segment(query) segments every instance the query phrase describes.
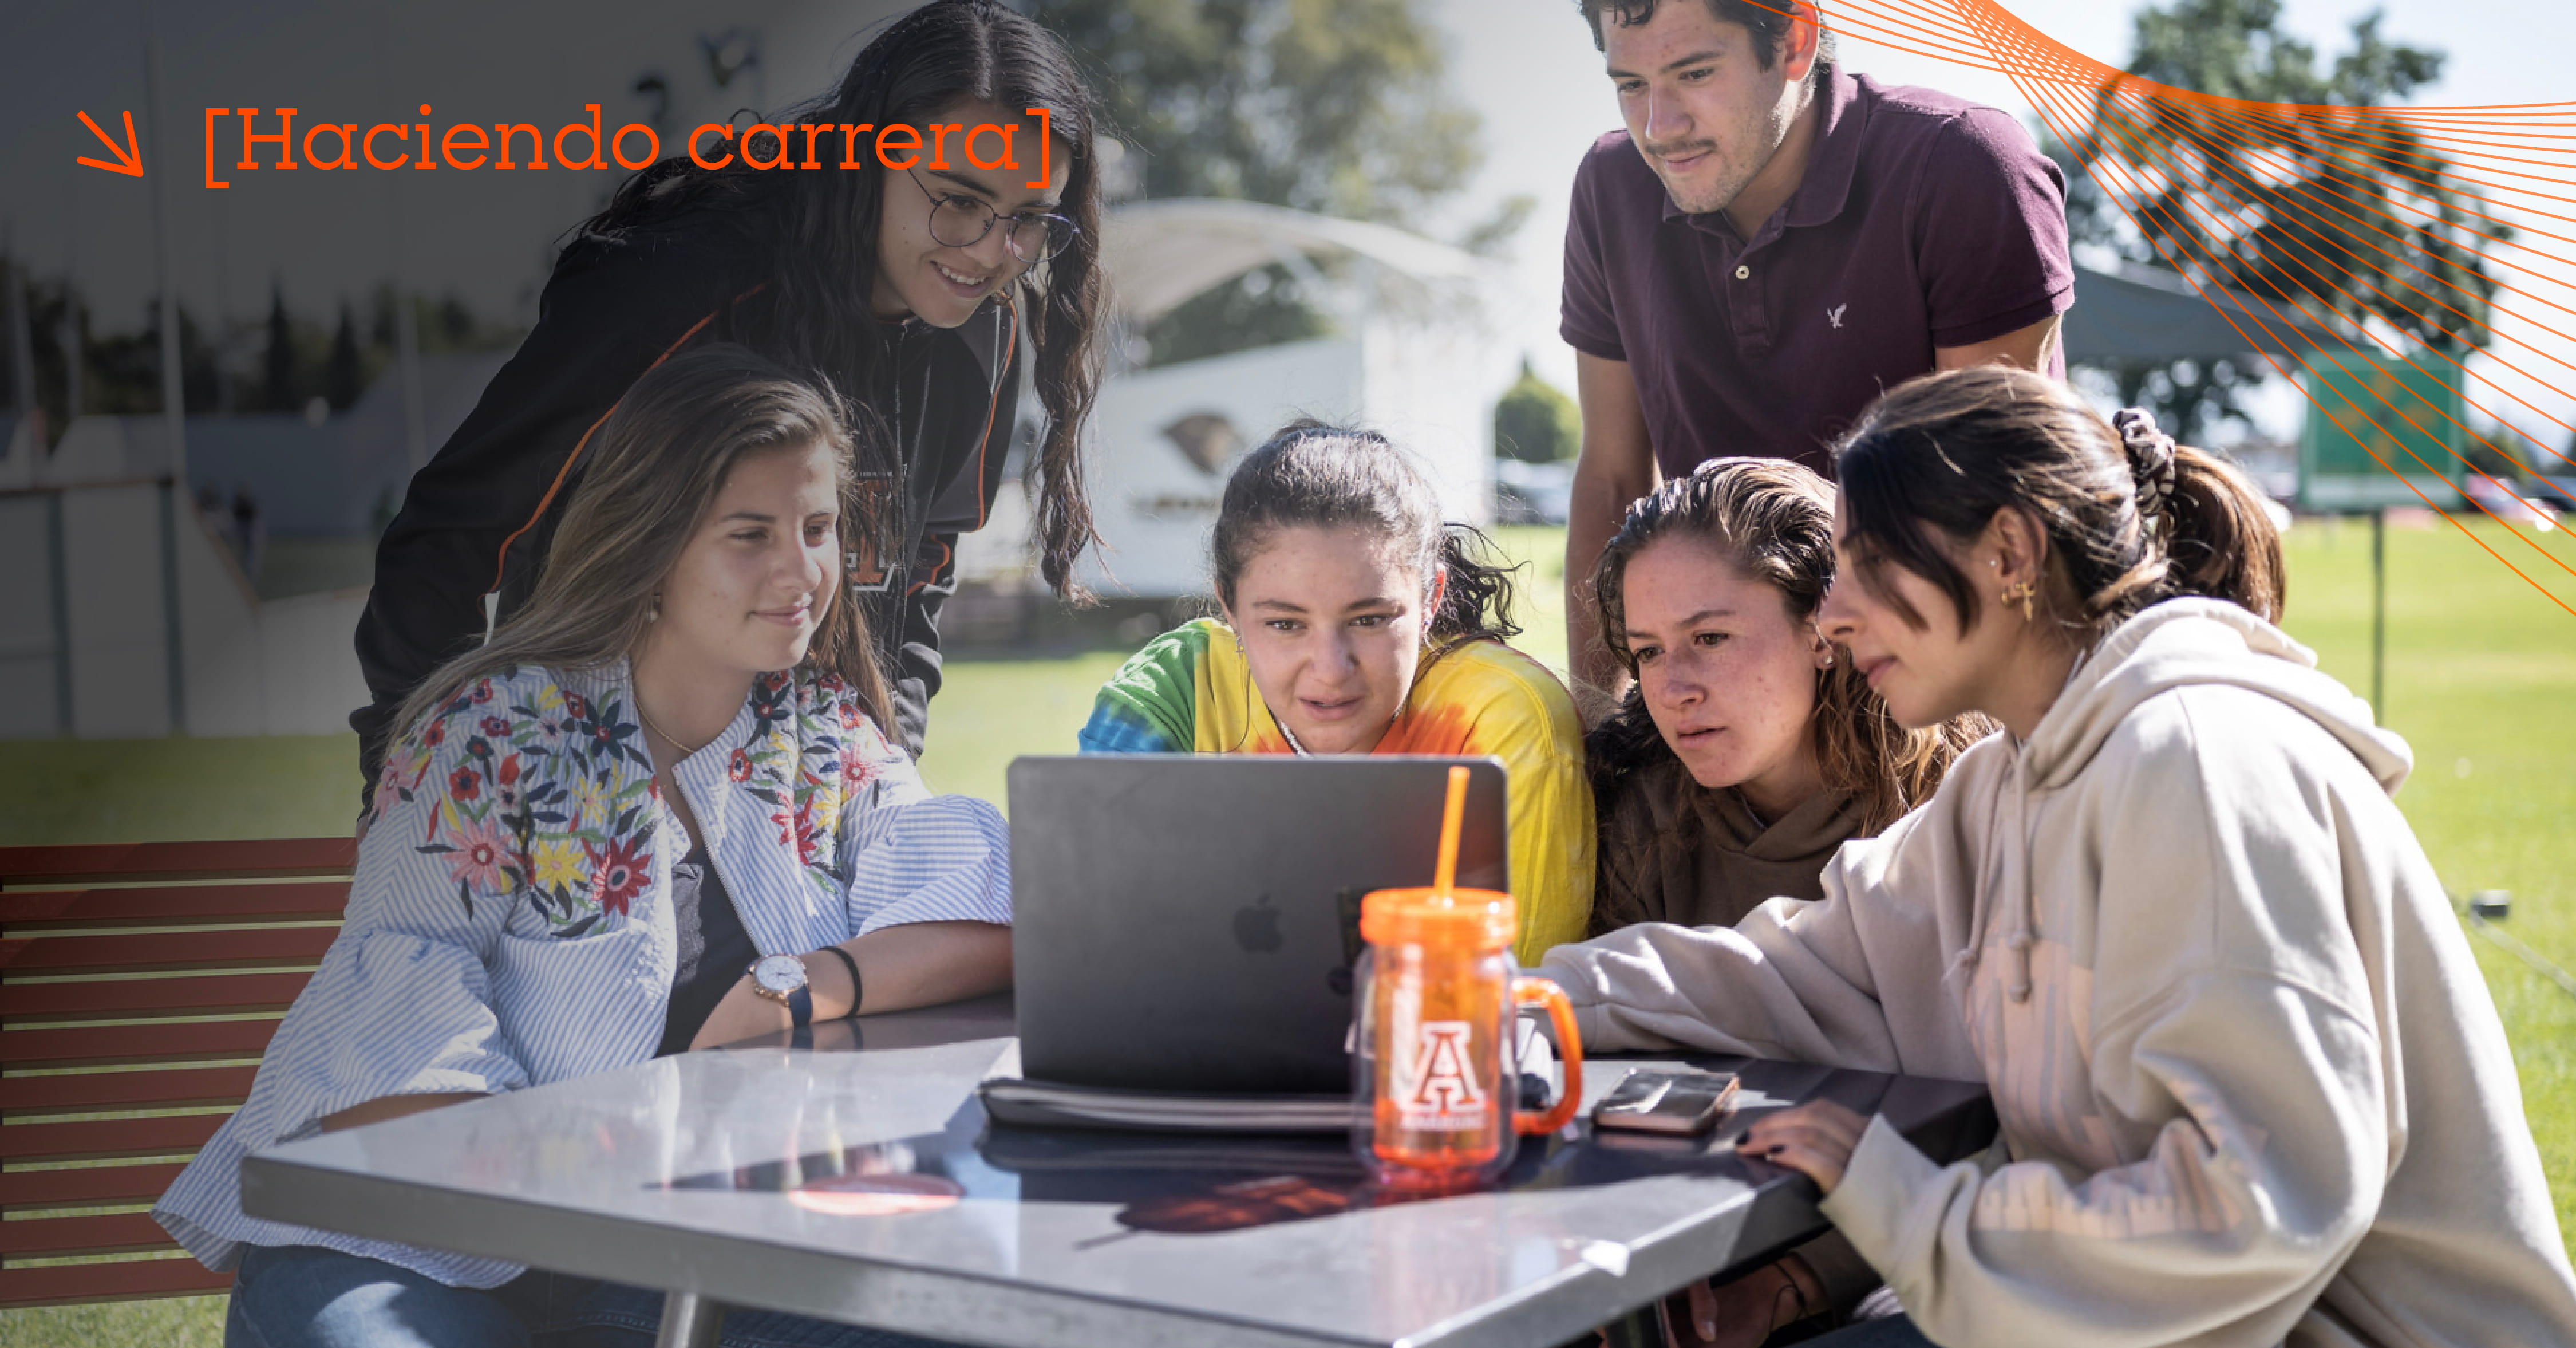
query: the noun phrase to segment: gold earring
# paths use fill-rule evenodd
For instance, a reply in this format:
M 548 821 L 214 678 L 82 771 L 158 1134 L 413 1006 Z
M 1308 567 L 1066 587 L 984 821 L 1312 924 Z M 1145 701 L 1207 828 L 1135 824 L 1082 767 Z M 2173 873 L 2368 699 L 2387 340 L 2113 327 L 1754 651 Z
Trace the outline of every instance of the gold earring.
M 2018 603 L 2021 607 L 2026 622 L 2033 620 L 2033 609 L 2036 587 L 2033 581 L 2026 579 L 2006 589 L 1999 600 L 2005 607 Z

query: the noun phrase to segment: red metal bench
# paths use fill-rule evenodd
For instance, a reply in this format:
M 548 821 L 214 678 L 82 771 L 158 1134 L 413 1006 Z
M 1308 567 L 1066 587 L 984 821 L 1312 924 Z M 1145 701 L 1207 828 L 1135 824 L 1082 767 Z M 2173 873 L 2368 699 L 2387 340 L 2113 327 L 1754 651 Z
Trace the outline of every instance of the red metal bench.
M 0 847 L 0 1069 L 0 1256 L 0 1308 L 214 1293 L 229 1288 L 231 1275 L 209 1273 L 190 1257 L 162 1257 L 178 1248 L 148 1214 L 149 1206 L 245 1096 L 281 1013 L 301 989 L 340 926 L 356 850 L 349 838 L 236 842 Z M 109 1255 L 93 1262 L 26 1266 L 29 1260 Z

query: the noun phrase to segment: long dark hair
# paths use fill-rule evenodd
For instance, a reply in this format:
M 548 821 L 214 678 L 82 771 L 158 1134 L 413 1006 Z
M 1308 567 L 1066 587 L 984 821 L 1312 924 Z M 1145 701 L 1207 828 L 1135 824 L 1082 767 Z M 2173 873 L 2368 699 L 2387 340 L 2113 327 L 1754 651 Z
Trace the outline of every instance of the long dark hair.
M 1080 596 L 1072 571 L 1082 551 L 1096 540 L 1078 448 L 1102 376 L 1098 329 L 1103 314 L 1096 100 L 1058 37 L 994 0 L 933 0 L 889 24 L 859 52 L 834 91 L 780 115 L 777 123 L 918 124 L 965 100 L 987 100 L 1014 117 L 1029 106 L 1049 108 L 1054 136 L 1070 147 L 1070 173 L 1059 212 L 1079 226 L 1073 241 L 1004 294 L 1015 313 L 1028 312 L 1035 353 L 1034 383 L 1049 423 L 1033 470 L 1041 573 L 1059 595 Z M 707 207 L 755 219 L 776 262 L 770 284 L 750 301 L 747 325 L 775 355 L 817 371 L 847 372 L 858 392 L 874 387 L 889 348 L 867 308 L 874 289 L 886 171 L 869 156 L 853 171 L 751 170 L 744 161 L 786 152 L 764 133 L 723 169 L 700 169 L 680 154 L 628 178 L 604 210 L 580 227 L 583 236 L 606 237 L 703 221 Z
M 1833 530 L 1834 490 L 1820 475 L 1790 460 L 1736 457 L 1710 460 L 1634 503 L 1595 568 L 1591 589 L 1598 631 L 1633 678 L 1637 662 L 1626 638 L 1624 576 L 1630 562 L 1650 544 L 1667 537 L 1690 537 L 1712 548 L 1747 576 L 1777 591 L 1793 624 L 1812 623 L 1834 578 Z M 1859 801 L 1864 835 L 1877 833 L 1932 794 L 1957 754 L 1993 728 L 1974 714 L 1915 731 L 1898 725 L 1847 656 L 1837 648 L 1833 665 L 1817 672 L 1809 735 L 1827 787 Z M 1632 684 L 1614 713 L 1588 736 L 1588 763 L 1605 801 L 1620 778 L 1673 757 L 1645 706 L 1640 686 Z
M 643 638 L 658 590 L 699 528 L 733 466 L 752 453 L 827 444 L 835 453 L 845 557 L 862 529 L 854 434 L 875 437 L 874 419 L 845 407 L 829 390 L 742 346 L 720 342 L 673 357 L 641 376 L 598 431 L 593 461 L 576 488 L 530 601 L 499 626 L 490 641 L 449 661 L 420 682 L 394 718 L 396 734 L 408 732 L 474 679 L 525 666 L 564 670 L 594 670 L 628 657 Z M 802 664 L 848 681 L 871 718 L 891 734 L 891 704 L 859 597 L 838 586 Z
M 2001 365 L 1924 375 L 1897 387 L 1871 406 L 1836 448 L 1845 537 L 1864 585 L 1918 628 L 1928 621 L 1887 584 L 1882 569 L 1892 565 L 1923 577 L 1950 598 L 1961 633 L 1973 626 L 1982 605 L 1978 589 L 1952 559 L 1949 548 L 1977 537 L 2006 507 L 2024 510 L 2044 533 L 2046 576 L 2037 596 L 2047 615 L 2084 640 L 2157 602 L 2180 595 L 2215 596 L 2276 622 L 2286 594 L 2281 538 L 2252 483 L 2240 471 L 2202 450 L 2177 445 L 2143 412 L 2124 410 L 2115 428 L 2068 385 Z
M 1500 562 L 1491 540 L 1470 525 L 1443 523 L 1436 493 L 1414 464 L 1384 434 L 1302 418 L 1286 426 L 1242 459 L 1229 478 L 1211 540 L 1212 579 L 1217 596 L 1231 611 L 1242 570 L 1274 531 L 1290 527 L 1356 528 L 1411 548 L 1426 588 L 1446 569 L 1446 592 L 1425 628 L 1434 650 L 1424 665 L 1474 640 L 1507 641 L 1521 632 L 1511 616 L 1516 596 L 1511 567 Z

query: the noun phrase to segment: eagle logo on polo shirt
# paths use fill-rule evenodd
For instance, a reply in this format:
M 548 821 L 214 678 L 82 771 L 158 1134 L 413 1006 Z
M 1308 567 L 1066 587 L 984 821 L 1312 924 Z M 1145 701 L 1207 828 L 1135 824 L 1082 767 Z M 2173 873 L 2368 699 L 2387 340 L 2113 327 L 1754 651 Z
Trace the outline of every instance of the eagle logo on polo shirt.
M 1848 307 L 1847 303 L 1827 310 L 1826 314 L 1833 329 L 1840 330 L 1843 326 L 1843 315 Z

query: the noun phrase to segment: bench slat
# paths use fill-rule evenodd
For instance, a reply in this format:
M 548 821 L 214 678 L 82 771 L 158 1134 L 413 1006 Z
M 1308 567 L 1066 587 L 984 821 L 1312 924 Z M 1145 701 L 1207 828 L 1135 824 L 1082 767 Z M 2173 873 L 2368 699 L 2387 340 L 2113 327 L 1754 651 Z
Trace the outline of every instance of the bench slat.
M 66 1123 L 34 1123 L 0 1126 L 0 1157 L 9 1160 L 72 1160 L 103 1159 L 120 1156 L 169 1155 L 191 1152 L 203 1146 L 230 1116 L 211 1113 L 134 1119 L 89 1120 Z
M 81 972 L 122 972 L 191 967 L 244 967 L 318 960 L 338 934 L 338 926 L 128 935 L 0 939 L 0 968 L 18 975 Z
M 0 895 L 0 926 L 14 936 L 51 927 L 130 924 L 182 925 L 204 923 L 337 919 L 345 909 L 350 882 L 325 880 L 247 884 L 9 891 Z
M 174 1063 L 212 1059 L 255 1058 L 263 1054 L 281 1022 L 273 1019 L 52 1029 L 0 1029 L 0 1062 L 13 1067 L 61 1067 L 116 1063 Z
M 0 984 L 0 1020 L 16 1023 L 54 1019 L 112 1019 L 127 1015 L 199 1013 L 285 1009 L 310 979 L 306 972 L 175 977 L 152 979 Z
M 0 1048 L 0 1061 L 12 1067 L 114 1066 L 259 1056 L 279 1024 L 273 1019 L 41 1028 L 46 1022 L 280 1010 L 292 1002 L 310 976 L 293 970 L 319 960 L 336 937 L 357 850 L 351 838 L 0 848 Z M 254 1066 L 99 1071 L 0 1079 L 0 1155 L 12 1161 L 95 1161 L 183 1155 L 201 1147 L 226 1121 L 217 1113 L 135 1119 L 23 1122 L 31 1118 L 156 1107 L 228 1107 L 241 1103 L 257 1074 Z M 147 1258 L 0 1270 L 0 1308 L 222 1293 L 233 1281 L 186 1258 Z M 149 1202 L 162 1194 L 185 1166 L 156 1161 L 0 1172 L 0 1205 L 16 1219 L 31 1211 Z M 124 1213 L 0 1221 L 0 1255 L 9 1259 L 149 1255 L 177 1249 L 148 1214 Z M 55 937 L 56 931 L 143 926 L 232 929 Z M 198 972 L 283 965 L 264 974 Z M 115 978 L 113 974 L 176 971 L 165 978 Z
M 176 1180 L 185 1163 L 157 1163 L 142 1165 L 119 1165 L 0 1173 L 0 1207 L 14 1211 L 32 1208 L 94 1206 L 155 1200 Z
M 131 1213 L 0 1222 L 0 1257 L 31 1258 L 142 1252 L 178 1248 L 169 1235 L 149 1214 Z
M 351 874 L 357 847 L 353 838 L 0 847 L 0 889 L 30 885 L 153 879 L 273 878 Z
M 122 1071 L 11 1078 L 0 1082 L 0 1115 L 15 1118 L 52 1114 L 168 1107 L 237 1106 L 245 1099 L 258 1070 L 253 1066 Z
M 108 1262 L 0 1271 L 0 1307 L 21 1307 L 219 1293 L 231 1288 L 232 1274 L 210 1272 L 192 1258 Z

